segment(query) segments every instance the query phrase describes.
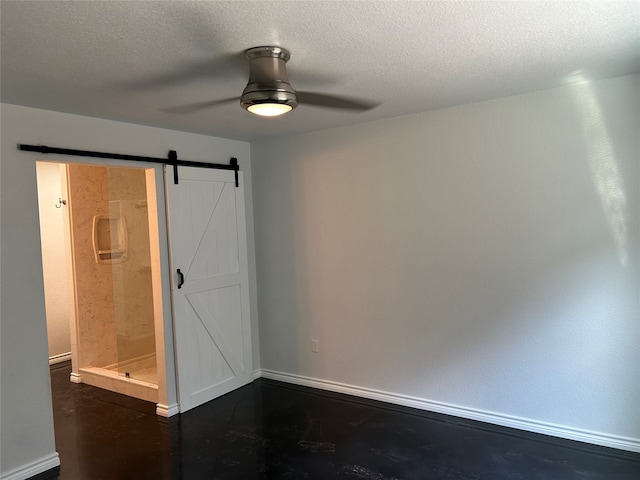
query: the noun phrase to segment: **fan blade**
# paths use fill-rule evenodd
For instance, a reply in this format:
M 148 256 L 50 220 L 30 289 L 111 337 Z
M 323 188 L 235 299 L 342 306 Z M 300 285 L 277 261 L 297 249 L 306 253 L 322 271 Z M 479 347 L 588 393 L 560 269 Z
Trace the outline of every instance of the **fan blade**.
M 176 114 L 187 114 L 195 112 L 199 110 L 220 105 L 234 101 L 239 101 L 239 97 L 232 97 L 228 98 L 216 100 L 212 100 L 177 106 L 165 108 L 160 110 L 167 113 Z
M 226 80 L 231 80 L 245 78 L 247 69 L 246 60 L 239 54 L 228 54 L 212 59 L 205 59 L 188 62 L 184 62 L 179 66 L 162 74 L 147 77 L 123 83 L 123 87 L 137 90 L 141 89 L 171 87 L 194 81 L 211 79 Z
M 377 107 L 381 103 L 359 99 L 352 97 L 348 97 L 329 95 L 312 92 L 300 91 L 296 91 L 296 95 L 300 104 L 301 103 L 321 107 L 350 110 L 365 111 Z

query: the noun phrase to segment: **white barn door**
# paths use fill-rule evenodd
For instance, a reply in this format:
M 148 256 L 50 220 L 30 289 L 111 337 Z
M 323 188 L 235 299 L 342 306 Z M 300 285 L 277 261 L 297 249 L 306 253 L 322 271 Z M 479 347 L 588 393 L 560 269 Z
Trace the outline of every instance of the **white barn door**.
M 174 313 L 174 326 L 180 411 L 184 412 L 253 381 L 249 303 L 246 230 L 242 173 L 238 173 L 240 186 L 236 188 L 234 171 L 186 167 L 179 167 L 179 184 L 174 184 L 172 166 L 166 166 L 165 173 L 172 272 L 172 290 Z

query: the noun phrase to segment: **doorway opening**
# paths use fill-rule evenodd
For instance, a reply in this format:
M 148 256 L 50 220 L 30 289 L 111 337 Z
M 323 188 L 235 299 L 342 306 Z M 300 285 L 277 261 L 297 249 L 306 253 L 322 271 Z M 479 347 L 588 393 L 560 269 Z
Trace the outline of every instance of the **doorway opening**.
M 42 253 L 50 364 L 71 359 L 72 371 L 70 381 L 84 383 L 156 403 L 167 394 L 158 390 L 167 387 L 162 380 L 166 370 L 165 366 L 159 237 L 155 172 L 154 168 L 37 161 L 36 165 L 40 216 Z

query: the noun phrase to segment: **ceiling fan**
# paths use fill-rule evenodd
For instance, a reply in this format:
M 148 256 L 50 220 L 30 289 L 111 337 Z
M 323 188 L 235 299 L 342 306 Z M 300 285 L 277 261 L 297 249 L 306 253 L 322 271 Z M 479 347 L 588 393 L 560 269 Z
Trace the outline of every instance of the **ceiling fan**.
M 248 49 L 243 54 L 250 64 L 249 80 L 240 97 L 235 97 L 201 102 L 180 106 L 168 108 L 164 110 L 171 113 L 189 113 L 202 109 L 233 101 L 239 100 L 242 107 L 251 113 L 262 116 L 277 116 L 289 112 L 301 104 L 360 112 L 375 108 L 379 103 L 354 98 L 295 90 L 289 82 L 286 68 L 286 64 L 290 57 L 289 51 L 281 47 L 271 46 L 262 46 Z

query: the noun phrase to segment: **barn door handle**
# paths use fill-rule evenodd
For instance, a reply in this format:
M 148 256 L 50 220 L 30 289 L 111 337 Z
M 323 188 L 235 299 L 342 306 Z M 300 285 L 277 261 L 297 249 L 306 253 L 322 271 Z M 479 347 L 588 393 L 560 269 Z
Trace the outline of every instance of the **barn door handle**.
M 179 276 L 179 282 L 177 288 L 180 289 L 184 283 L 184 276 L 180 269 L 177 269 L 177 273 Z

